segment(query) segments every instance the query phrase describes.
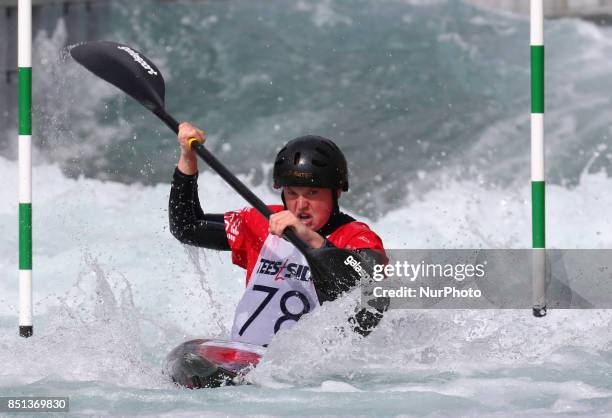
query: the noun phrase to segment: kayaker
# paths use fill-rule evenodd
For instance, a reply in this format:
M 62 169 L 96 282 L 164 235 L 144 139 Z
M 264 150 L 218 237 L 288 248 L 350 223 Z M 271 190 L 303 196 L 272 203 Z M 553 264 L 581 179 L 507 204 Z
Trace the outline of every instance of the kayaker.
M 199 202 L 197 182 L 198 172 L 197 158 L 188 141 L 205 141 L 204 132 L 186 121 L 180 124 L 178 136 L 181 153 L 173 178 L 169 202 L 170 231 L 181 243 L 222 251 L 231 251 L 233 263 L 246 269 L 246 289 L 236 309 L 231 335 L 232 340 L 266 346 L 279 330 L 292 326 L 305 314 L 312 311 L 321 303 L 337 299 L 341 294 L 332 283 L 318 280 L 315 287 L 306 258 L 290 243 L 281 237 L 285 228 L 293 228 L 297 236 L 313 248 L 346 248 L 352 250 L 356 260 L 386 261 L 382 240 L 365 224 L 340 211 L 338 201 L 342 193 L 349 189 L 347 164 L 343 154 L 333 141 L 324 137 L 309 135 L 291 140 L 279 151 L 274 164 L 273 174 L 274 188 L 281 189 L 282 205 L 269 205 L 274 214 L 267 221 L 254 207 L 217 214 L 204 213 Z M 353 330 L 366 336 L 379 322 L 389 301 L 381 299 L 372 302 L 370 307 L 359 309 L 349 320 Z M 339 267 L 339 275 L 355 275 L 355 268 L 345 263 Z

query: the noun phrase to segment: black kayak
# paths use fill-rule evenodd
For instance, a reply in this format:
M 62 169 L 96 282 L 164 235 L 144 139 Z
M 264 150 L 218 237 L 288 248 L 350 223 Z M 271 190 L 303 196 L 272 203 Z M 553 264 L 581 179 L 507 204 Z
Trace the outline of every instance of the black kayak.
M 196 339 L 181 344 L 169 353 L 163 366 L 163 371 L 178 385 L 193 389 L 200 388 L 211 388 L 242 383 L 243 378 L 259 361 L 266 349 L 262 346 L 230 341 L 207 339 Z

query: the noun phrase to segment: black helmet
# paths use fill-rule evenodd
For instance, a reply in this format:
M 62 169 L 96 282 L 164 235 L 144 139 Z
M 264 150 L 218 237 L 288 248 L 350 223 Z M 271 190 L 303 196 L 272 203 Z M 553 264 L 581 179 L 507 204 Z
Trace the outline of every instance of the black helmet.
M 308 135 L 290 140 L 278 153 L 274 165 L 273 173 L 274 187 L 279 188 L 283 186 L 300 186 L 339 189 L 343 191 L 348 191 L 348 172 L 346 159 L 341 151 L 335 143 L 329 139 L 320 136 Z

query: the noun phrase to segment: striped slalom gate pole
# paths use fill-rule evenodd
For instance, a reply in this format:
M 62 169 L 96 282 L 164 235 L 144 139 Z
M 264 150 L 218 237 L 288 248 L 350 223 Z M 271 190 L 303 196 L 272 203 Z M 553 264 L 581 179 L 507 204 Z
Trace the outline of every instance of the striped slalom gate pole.
M 533 302 L 533 315 L 537 317 L 546 316 L 546 306 L 545 285 L 546 281 L 545 224 L 545 186 L 544 161 L 544 31 L 543 0 L 531 0 L 530 7 L 531 88 L 531 168 L 532 210 L 532 232 L 533 262 L 532 266 Z
M 19 112 L 18 132 L 19 150 L 19 295 L 19 334 L 23 337 L 29 337 L 33 334 L 32 277 L 32 219 L 31 190 L 32 182 L 31 135 L 32 131 L 31 114 L 32 92 L 31 86 L 32 78 L 31 64 L 32 60 L 32 5 L 31 0 L 18 0 L 18 90 Z

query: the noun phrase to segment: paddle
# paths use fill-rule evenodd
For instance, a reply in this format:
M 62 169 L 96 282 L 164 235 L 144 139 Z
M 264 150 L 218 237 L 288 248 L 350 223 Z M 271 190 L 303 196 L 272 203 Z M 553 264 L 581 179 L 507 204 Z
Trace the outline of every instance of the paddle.
M 162 120 L 174 133 L 178 133 L 179 123 L 164 109 L 165 93 L 165 83 L 161 73 L 154 63 L 139 52 L 125 45 L 107 41 L 93 41 L 79 44 L 70 49 L 70 53 L 75 60 L 96 75 L 117 87 L 142 104 Z M 354 259 L 356 254 L 344 249 L 334 248 L 312 249 L 296 235 L 293 229 L 285 229 L 284 236 L 307 258 L 315 284 L 322 279 L 329 285 L 331 280 L 339 292 L 347 291 L 356 283 L 359 277 L 357 272 L 351 277 L 342 277 L 335 274 L 351 255 Z M 251 205 L 267 219 L 273 212 L 200 143 L 193 140 L 192 149 L 237 192 Z

